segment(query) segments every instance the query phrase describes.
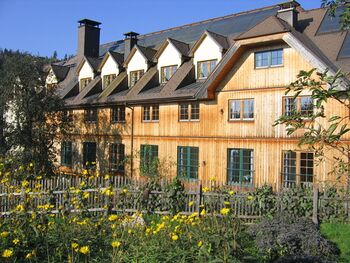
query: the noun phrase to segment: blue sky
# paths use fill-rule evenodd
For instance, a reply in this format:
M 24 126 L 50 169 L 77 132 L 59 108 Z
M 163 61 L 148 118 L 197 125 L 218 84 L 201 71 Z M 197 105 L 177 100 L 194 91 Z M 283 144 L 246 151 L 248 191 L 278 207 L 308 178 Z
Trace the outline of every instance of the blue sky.
M 59 57 L 76 52 L 77 40 L 77 21 L 83 18 L 87 18 L 101 22 L 101 44 L 121 39 L 124 32 L 133 31 L 143 34 L 189 23 L 225 15 L 271 5 L 283 2 L 283 0 L 179 0 L 172 1 L 166 0 L 130 0 L 126 1 L 116 0 L 0 0 L 0 48 L 5 48 L 26 51 L 36 55 L 51 56 L 56 49 Z M 303 0 L 298 2 L 306 9 L 320 8 L 320 0 Z

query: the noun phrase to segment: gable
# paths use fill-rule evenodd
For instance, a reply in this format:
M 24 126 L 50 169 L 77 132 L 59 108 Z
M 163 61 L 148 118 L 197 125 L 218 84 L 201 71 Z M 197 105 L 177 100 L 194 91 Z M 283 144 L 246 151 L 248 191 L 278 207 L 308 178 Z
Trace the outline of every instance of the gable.
M 114 74 L 118 75 L 119 73 L 119 67 L 118 65 L 113 58 L 109 55 L 108 56 L 108 57 L 103 66 L 102 65 L 101 74 L 102 76 L 107 75 Z
M 51 68 L 46 78 L 46 84 L 54 84 L 58 83 L 58 80 L 52 69 Z
M 176 49 L 172 43 L 168 43 L 168 44 L 165 48 L 160 56 L 159 55 L 157 67 L 159 71 L 163 66 L 165 66 L 175 65 L 180 66 L 182 63 L 182 56 L 178 50 Z
M 83 65 L 82 64 L 81 68 L 78 73 L 79 77 L 79 79 L 88 78 L 92 78 L 92 79 L 94 78 L 94 74 L 93 69 L 86 60 L 84 60 Z
M 135 51 L 135 52 L 130 59 L 127 65 L 127 72 L 138 70 L 144 70 L 146 73 L 148 66 L 147 60 L 144 56 L 137 48 Z

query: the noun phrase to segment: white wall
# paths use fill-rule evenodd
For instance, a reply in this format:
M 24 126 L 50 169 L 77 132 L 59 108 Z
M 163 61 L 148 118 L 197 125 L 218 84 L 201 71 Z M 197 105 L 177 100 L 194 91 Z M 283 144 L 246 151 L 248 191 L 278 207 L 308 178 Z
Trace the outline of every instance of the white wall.
M 46 84 L 57 84 L 58 82 L 57 78 L 56 78 L 55 74 L 54 74 L 52 69 L 51 68 L 47 76 L 46 80 Z
M 103 80 L 103 76 L 107 75 L 114 74 L 118 75 L 119 73 L 119 69 L 118 65 L 109 54 L 108 58 L 102 68 L 101 73 L 102 78 Z
M 182 56 L 178 51 L 173 45 L 172 43 L 169 43 L 163 51 L 158 60 L 157 66 L 159 74 L 161 74 L 161 67 L 168 66 L 177 65 L 178 68 L 182 63 Z M 159 76 L 159 80 L 160 78 L 162 76 Z
M 79 73 L 79 80 L 85 78 L 89 78 L 93 79 L 94 78 L 94 74 L 93 70 L 90 66 L 85 60 L 84 63 Z
M 197 62 L 200 61 L 210 60 L 217 59 L 217 63 L 221 60 L 222 56 L 221 46 L 217 45 L 216 43 L 211 37 L 207 35 L 199 46 L 194 53 L 194 61 L 196 77 L 197 79 Z
M 141 54 L 139 50 L 135 50 L 137 51 L 135 52 L 127 66 L 127 70 L 128 80 L 129 86 L 130 84 L 130 72 L 133 71 L 140 70 L 144 70 L 144 74 L 147 71 L 148 67 L 147 61 L 143 55 Z

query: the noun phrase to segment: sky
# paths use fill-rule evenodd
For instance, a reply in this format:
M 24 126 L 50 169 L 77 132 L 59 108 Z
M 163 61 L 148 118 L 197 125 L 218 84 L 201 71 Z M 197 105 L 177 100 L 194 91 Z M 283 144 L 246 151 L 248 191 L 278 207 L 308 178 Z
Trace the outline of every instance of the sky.
M 5 48 L 30 52 L 35 55 L 50 56 L 56 51 L 60 59 L 66 55 L 75 54 L 77 47 L 77 34 L 78 20 L 86 18 L 102 22 L 100 40 L 102 44 L 122 39 L 125 32 L 133 31 L 143 34 L 203 20 L 280 3 L 284 0 L 177 0 L 173 1 L 165 0 L 82 0 L 0 0 L 0 50 Z M 299 2 L 306 10 L 320 7 L 321 0 L 300 0 Z

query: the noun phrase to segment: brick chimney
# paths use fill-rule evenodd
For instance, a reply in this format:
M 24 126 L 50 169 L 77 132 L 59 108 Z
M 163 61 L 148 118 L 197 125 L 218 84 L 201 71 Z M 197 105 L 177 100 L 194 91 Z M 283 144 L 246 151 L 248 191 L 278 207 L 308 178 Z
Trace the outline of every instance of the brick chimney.
M 100 34 L 100 30 L 99 26 L 101 23 L 99 22 L 87 19 L 83 19 L 79 21 L 78 20 L 79 25 L 78 30 L 78 50 L 77 54 L 80 59 L 84 56 L 93 57 L 99 57 Z
M 296 9 L 296 8 L 301 5 L 296 1 L 293 0 L 285 2 L 279 4 L 280 10 L 278 10 L 277 15 L 277 17 L 285 21 L 290 25 L 293 27 L 296 27 L 298 20 L 298 12 Z
M 133 47 L 137 44 L 138 38 L 136 37 L 140 34 L 130 31 L 132 32 L 124 33 L 125 38 L 124 41 L 124 61 L 125 61 Z

